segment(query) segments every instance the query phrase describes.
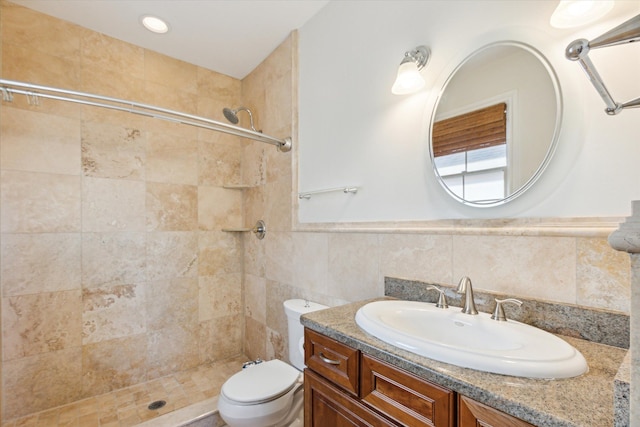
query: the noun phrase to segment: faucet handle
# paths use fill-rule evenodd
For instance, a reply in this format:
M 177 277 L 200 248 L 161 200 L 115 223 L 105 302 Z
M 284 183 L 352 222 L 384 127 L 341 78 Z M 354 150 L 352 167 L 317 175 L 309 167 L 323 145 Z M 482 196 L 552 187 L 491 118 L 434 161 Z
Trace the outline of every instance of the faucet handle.
M 444 308 L 448 308 L 448 305 L 445 294 L 443 290 L 435 286 L 431 285 L 430 285 L 425 289 L 430 290 L 435 290 L 439 292 L 439 296 L 438 301 L 436 304 L 436 307 L 446 309 Z
M 491 317 L 491 319 L 499 321 L 506 321 L 507 319 L 504 310 L 502 306 L 503 303 L 512 303 L 520 306 L 523 304 L 522 301 L 512 298 L 502 300 L 495 298 L 496 306 L 494 311 Z

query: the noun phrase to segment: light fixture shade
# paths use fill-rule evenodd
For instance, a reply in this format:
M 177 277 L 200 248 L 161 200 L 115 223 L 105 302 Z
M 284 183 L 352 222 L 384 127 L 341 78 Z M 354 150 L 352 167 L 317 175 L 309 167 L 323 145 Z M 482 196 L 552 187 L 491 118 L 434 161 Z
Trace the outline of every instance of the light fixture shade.
M 612 9 L 614 4 L 614 0 L 561 0 L 550 19 L 551 26 L 558 28 L 567 28 L 576 27 L 590 23 L 602 17 Z
M 405 61 L 399 66 L 397 76 L 392 88 L 392 93 L 398 95 L 403 95 L 413 93 L 421 89 L 426 84 L 418 69 L 418 65 L 413 61 Z

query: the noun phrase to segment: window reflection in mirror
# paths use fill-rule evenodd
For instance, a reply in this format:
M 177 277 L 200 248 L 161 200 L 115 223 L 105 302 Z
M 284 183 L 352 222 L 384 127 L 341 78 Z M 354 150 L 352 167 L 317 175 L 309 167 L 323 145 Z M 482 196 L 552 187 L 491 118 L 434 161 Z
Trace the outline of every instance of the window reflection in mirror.
M 495 105 L 437 121 L 433 126 L 432 147 L 435 165 L 442 180 L 449 190 L 463 200 L 479 203 L 499 202 L 507 196 L 507 172 L 509 168 L 507 158 L 508 144 L 506 128 L 507 120 L 507 103 L 500 103 Z
M 498 42 L 480 49 L 468 57 L 454 70 L 445 83 L 431 119 L 430 150 L 433 168 L 441 184 L 454 199 L 473 206 L 495 206 L 515 198 L 531 186 L 541 173 L 551 157 L 559 131 L 561 114 L 561 96 L 556 76 L 545 58 L 533 48 L 518 42 Z

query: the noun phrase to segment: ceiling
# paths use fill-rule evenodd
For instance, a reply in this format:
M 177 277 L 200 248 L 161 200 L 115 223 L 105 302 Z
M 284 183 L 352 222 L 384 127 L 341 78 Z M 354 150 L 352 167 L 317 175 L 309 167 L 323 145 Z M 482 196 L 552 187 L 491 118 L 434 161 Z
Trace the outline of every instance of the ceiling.
M 244 78 L 272 52 L 288 35 L 291 31 L 300 27 L 327 4 L 330 0 L 11 0 L 15 3 L 151 50 L 240 79 Z M 155 34 L 145 29 L 139 22 L 140 16 L 148 14 L 158 16 L 169 23 L 170 31 L 165 34 Z

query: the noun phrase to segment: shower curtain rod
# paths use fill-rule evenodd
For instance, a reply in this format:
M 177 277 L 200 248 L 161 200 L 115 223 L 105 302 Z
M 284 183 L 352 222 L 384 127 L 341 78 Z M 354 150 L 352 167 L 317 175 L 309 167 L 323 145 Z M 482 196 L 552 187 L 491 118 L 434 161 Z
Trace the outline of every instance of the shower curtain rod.
M 0 87 L 3 101 L 12 102 L 14 93 L 25 95 L 30 104 L 39 104 L 39 98 L 45 98 L 122 111 L 197 127 L 225 133 L 274 145 L 282 152 L 287 152 L 291 150 L 292 142 L 290 137 L 279 139 L 254 131 L 240 127 L 193 115 L 150 105 L 116 98 L 69 90 L 4 79 L 0 79 Z

